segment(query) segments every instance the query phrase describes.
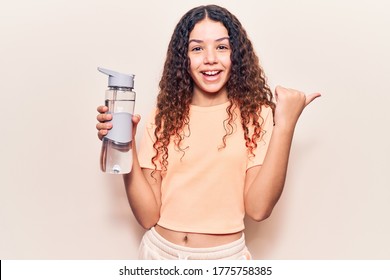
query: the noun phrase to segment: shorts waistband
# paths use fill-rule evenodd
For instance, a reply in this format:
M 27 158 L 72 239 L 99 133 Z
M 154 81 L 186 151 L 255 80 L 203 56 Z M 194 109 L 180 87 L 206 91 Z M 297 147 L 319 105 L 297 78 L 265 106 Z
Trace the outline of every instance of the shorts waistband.
M 243 254 L 244 251 L 246 251 L 245 238 L 244 234 L 237 240 L 230 243 L 218 246 L 213 247 L 201 248 L 195 248 L 187 247 L 175 244 L 167 240 L 158 233 L 155 229 L 156 228 L 152 228 L 145 233 L 143 240 L 146 246 L 150 247 L 150 249 L 158 251 L 158 253 L 168 259 L 175 259 L 179 258 L 184 259 L 203 260 L 212 259 L 224 259 L 232 257 L 232 259 L 236 259 Z

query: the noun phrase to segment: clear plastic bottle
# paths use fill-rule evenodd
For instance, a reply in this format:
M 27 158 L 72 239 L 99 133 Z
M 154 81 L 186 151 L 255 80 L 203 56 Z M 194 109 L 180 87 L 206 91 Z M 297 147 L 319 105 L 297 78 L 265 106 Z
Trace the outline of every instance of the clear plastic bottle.
M 131 172 L 133 162 L 132 157 L 132 117 L 134 110 L 136 93 L 133 91 L 134 85 L 134 75 L 129 75 L 123 74 L 110 70 L 102 68 L 98 68 L 99 71 L 109 76 L 108 87 L 105 94 L 105 105 L 109 108 L 107 113 L 112 114 L 112 127 L 102 141 L 102 146 L 100 160 L 100 165 L 103 172 L 114 174 L 126 174 Z

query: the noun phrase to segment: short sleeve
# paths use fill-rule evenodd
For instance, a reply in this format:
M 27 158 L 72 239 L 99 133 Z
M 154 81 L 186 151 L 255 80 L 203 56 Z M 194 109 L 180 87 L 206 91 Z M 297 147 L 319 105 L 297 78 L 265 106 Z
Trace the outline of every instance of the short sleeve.
M 138 158 L 141 168 L 144 168 L 155 169 L 155 167 L 153 163 L 152 164 L 152 159 L 155 155 L 156 153 L 154 148 L 153 147 L 154 142 L 155 144 L 155 139 L 156 139 L 154 134 L 155 128 L 155 121 L 154 121 L 156 110 L 153 110 L 153 111 L 148 118 L 144 128 L 143 134 L 141 138 L 141 141 L 139 145 L 138 156 Z M 161 170 L 161 166 L 159 162 L 155 162 L 157 165 L 157 170 Z
M 274 124 L 273 117 L 272 108 L 264 106 L 262 107 L 261 116 L 264 121 L 262 125 L 262 137 L 258 140 L 256 149 L 253 150 L 253 154 L 256 156 L 248 155 L 247 168 L 248 169 L 254 166 L 261 165 L 263 164 L 268 148 L 272 133 Z

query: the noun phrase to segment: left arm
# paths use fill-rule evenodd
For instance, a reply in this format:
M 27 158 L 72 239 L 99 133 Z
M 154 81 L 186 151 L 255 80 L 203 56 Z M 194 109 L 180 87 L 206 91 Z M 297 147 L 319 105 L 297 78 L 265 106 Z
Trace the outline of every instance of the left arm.
M 278 86 L 275 90 L 275 94 L 277 102 L 275 113 L 275 123 L 266 156 L 262 165 L 253 167 L 248 170 L 246 175 L 244 196 L 245 204 L 245 210 L 248 216 L 257 221 L 261 221 L 269 217 L 283 190 L 286 177 L 289 156 L 295 127 L 300 115 L 305 107 L 316 98 L 320 96 L 319 92 L 307 96 L 301 92 L 295 90 L 283 88 Z

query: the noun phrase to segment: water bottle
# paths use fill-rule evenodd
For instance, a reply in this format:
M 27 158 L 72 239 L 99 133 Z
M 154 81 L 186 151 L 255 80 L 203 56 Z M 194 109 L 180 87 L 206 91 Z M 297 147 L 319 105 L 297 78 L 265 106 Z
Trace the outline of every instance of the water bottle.
M 128 75 L 105 69 L 99 67 L 98 70 L 103 73 L 109 76 L 108 83 L 108 88 L 105 93 L 105 105 L 109 108 L 107 113 L 112 114 L 112 128 L 102 140 L 102 146 L 100 160 L 100 165 L 103 172 L 114 174 L 126 174 L 131 172 L 132 166 L 132 117 L 134 110 L 136 93 L 133 91 L 134 85 L 134 75 Z

